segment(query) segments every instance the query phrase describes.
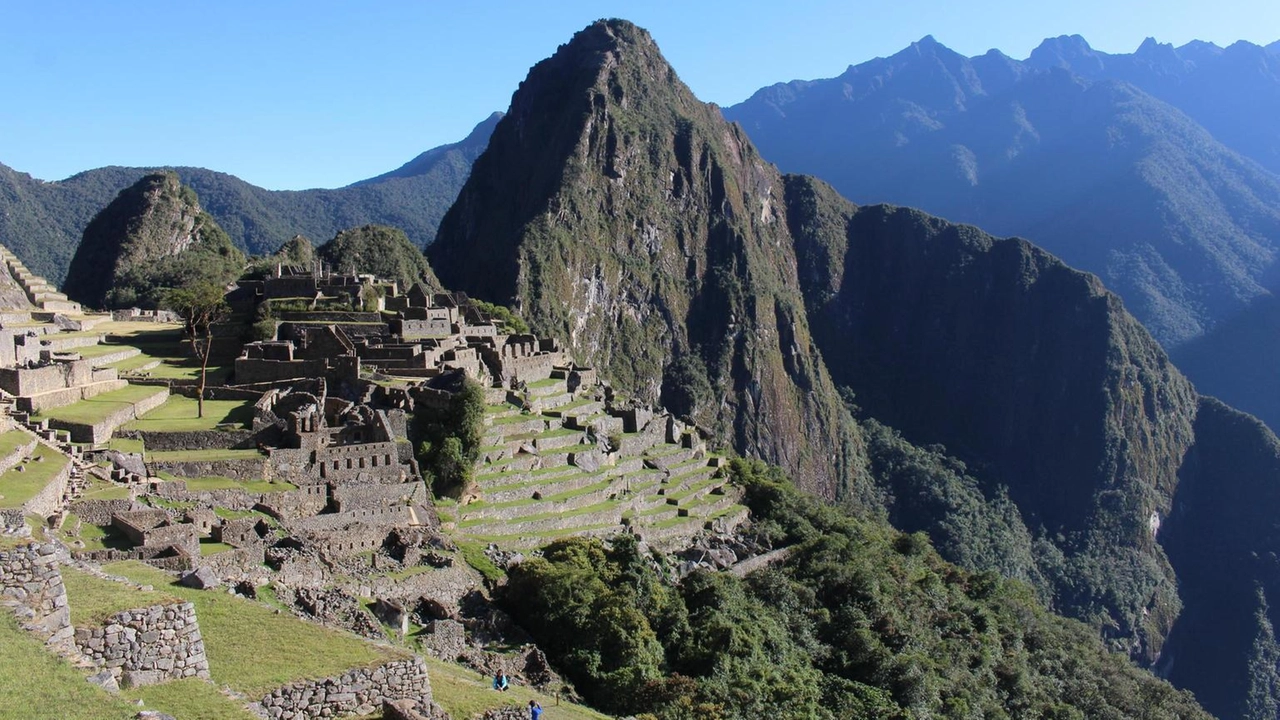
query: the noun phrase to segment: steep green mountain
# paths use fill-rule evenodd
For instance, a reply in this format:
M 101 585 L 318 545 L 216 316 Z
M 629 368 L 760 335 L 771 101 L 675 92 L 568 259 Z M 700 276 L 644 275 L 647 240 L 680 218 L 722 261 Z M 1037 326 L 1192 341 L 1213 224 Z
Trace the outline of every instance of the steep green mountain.
M 338 271 L 354 271 L 373 274 L 379 277 L 396 280 L 401 288 L 408 288 L 419 282 L 425 282 L 430 289 L 439 290 L 441 286 L 419 248 L 415 246 L 401 230 L 379 225 L 367 225 L 343 231 L 315 251 L 316 256 Z
M 1198 395 L 1152 338 L 1094 276 L 1074 270 L 1023 240 L 996 240 L 975 228 L 951 224 L 914 210 L 883 206 L 857 207 L 812 177 L 786 176 L 786 199 L 810 324 L 836 383 L 852 391 L 859 410 L 932 450 L 908 447 L 871 424 L 872 471 L 896 525 L 929 532 L 946 556 L 968 566 L 985 565 L 1043 588 L 1056 610 L 1092 623 L 1113 646 L 1168 675 L 1220 717 L 1243 717 L 1251 696 L 1277 701 L 1274 673 L 1251 659 L 1275 644 L 1271 629 L 1279 618 L 1258 595 L 1273 596 L 1280 572 L 1274 561 L 1280 542 L 1268 514 L 1280 485 L 1280 442 L 1258 421 Z
M 647 400 L 676 399 L 674 410 L 693 418 L 741 451 L 785 465 L 805 488 L 831 497 L 861 470 L 861 444 L 810 337 L 795 272 L 795 257 L 780 203 L 781 178 L 736 128 L 724 122 L 715 108 L 697 101 L 665 61 L 648 33 L 623 21 L 600 21 L 531 69 L 427 252 L 444 285 L 515 308 L 539 333 L 562 338 L 579 361 L 599 367 L 615 385 Z
M 1163 101 L 1088 64 L 1091 57 L 1072 55 L 1074 44 L 1047 42 L 1027 63 L 994 52 L 970 59 L 951 51 L 929 37 L 894 56 L 853 66 L 837 78 L 772 86 L 724 113 L 742 124 L 764 155 L 783 169 L 822 177 L 854 202 L 889 202 L 917 207 L 956 221 L 971 222 L 998 234 L 1025 237 L 1077 267 L 1097 273 L 1167 348 L 1197 337 L 1265 293 L 1276 278 L 1275 257 L 1280 245 L 1280 179 L 1231 151 L 1188 116 Z M 1252 115 L 1274 133 L 1269 113 Z M 1255 96 L 1242 92 L 1240 103 L 1255 103 Z M 1050 62 L 1049 55 L 1071 61 Z
M 298 233 L 315 238 L 332 237 L 342 229 L 375 223 L 398 227 L 420 248 L 434 237 L 439 220 L 457 195 L 472 161 L 483 150 L 496 116 L 482 122 L 465 140 L 430 150 L 396 171 L 343 188 L 296 191 L 268 191 L 229 175 L 200 168 L 173 168 L 183 183 L 197 192 L 205 208 L 228 233 L 237 247 L 251 254 L 267 255 Z M 10 247 L 31 269 L 57 283 L 63 281 L 69 261 L 89 220 L 121 191 L 155 169 L 110 167 L 87 171 L 58 182 L 44 182 L 0 165 L 0 243 Z
M 209 214 L 203 211 L 194 192 L 180 182 L 176 173 L 159 173 L 146 176 L 122 192 L 90 222 L 67 271 L 67 296 L 90 308 L 114 308 L 138 305 L 156 307 L 166 289 L 206 280 L 224 286 L 239 276 L 245 265 L 245 258 Z

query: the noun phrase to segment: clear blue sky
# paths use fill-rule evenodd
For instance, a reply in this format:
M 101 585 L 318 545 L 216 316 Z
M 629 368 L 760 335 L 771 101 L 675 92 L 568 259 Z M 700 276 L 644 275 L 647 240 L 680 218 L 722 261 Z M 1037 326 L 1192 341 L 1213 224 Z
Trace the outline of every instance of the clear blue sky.
M 460 139 L 491 111 L 504 109 L 527 69 L 598 17 L 623 17 L 649 29 L 681 77 L 701 99 L 727 105 L 741 101 L 759 87 L 790 79 L 832 77 L 851 64 L 894 53 L 928 33 L 962 54 L 975 55 L 994 47 L 1021 59 L 1046 36 L 1078 33 L 1107 52 L 1132 52 L 1146 35 L 1179 45 L 1194 38 L 1225 44 L 1241 39 L 1263 44 L 1280 39 L 1280 0 L 1061 0 L 1053 5 L 1025 0 L 924 0 L 677 2 L 463 2 L 458 0 L 401 2 L 189 0 L 0 2 L 0 162 L 48 181 L 102 165 L 198 165 L 234 174 L 272 190 L 339 186 L 395 168 L 425 149 Z

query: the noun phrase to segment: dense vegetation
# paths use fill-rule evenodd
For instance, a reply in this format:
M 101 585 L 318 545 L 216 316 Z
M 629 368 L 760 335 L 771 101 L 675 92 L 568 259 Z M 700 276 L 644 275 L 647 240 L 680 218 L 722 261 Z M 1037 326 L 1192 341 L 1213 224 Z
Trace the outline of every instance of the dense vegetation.
M 331 240 L 316 250 L 316 256 L 325 262 L 336 271 L 370 273 L 378 277 L 397 281 L 404 291 L 420 282 L 425 283 L 430 291 L 440 291 L 440 285 L 419 248 L 413 245 L 403 231 L 395 228 L 378 225 L 367 225 L 341 231 Z
M 414 414 L 410 438 L 416 443 L 415 450 L 418 463 L 436 495 L 457 497 L 470 483 L 483 435 L 484 395 L 482 388 L 474 380 L 466 379 L 460 372 L 443 378 L 438 382 L 448 382 L 452 393 L 446 406 L 434 407 L 419 402 Z
M 574 538 L 554 542 L 543 554 L 512 568 L 502 601 L 592 702 L 617 713 L 649 713 L 665 720 L 692 718 L 1191 718 L 1208 717 L 1190 698 L 1104 650 L 1088 627 L 1053 616 L 1037 603 L 1028 587 L 990 572 L 973 574 L 942 561 L 922 534 L 900 534 L 881 522 L 856 518 L 794 490 L 778 471 L 738 459 L 732 469 L 746 487 L 759 534 L 791 553 L 784 562 L 742 578 L 726 573 L 696 572 L 673 585 L 654 569 L 662 561 L 644 553 L 628 535 L 610 543 Z
M 245 265 L 244 255 L 232 245 L 229 237 L 200 206 L 195 192 L 181 184 L 176 174 L 162 173 L 147 176 L 128 188 L 92 219 L 68 270 L 67 296 L 92 308 L 158 307 L 166 295 L 171 289 L 206 284 L 223 287 L 239 276 Z
M 198 193 L 204 206 L 242 252 L 259 255 L 270 253 L 298 232 L 313 238 L 331 237 L 341 229 L 378 222 L 403 229 L 418 248 L 432 241 L 441 217 L 457 195 L 476 156 L 483 150 L 498 116 L 493 116 L 480 123 L 466 139 L 428 151 L 396 171 L 343 188 L 294 191 L 271 191 L 251 185 L 231 175 L 201 168 L 172 168 L 183 182 Z M 56 182 L 44 182 L 0 164 L 0 242 L 15 252 L 33 271 L 60 285 L 77 245 L 89 221 L 122 190 L 158 169 L 111 167 L 90 170 Z

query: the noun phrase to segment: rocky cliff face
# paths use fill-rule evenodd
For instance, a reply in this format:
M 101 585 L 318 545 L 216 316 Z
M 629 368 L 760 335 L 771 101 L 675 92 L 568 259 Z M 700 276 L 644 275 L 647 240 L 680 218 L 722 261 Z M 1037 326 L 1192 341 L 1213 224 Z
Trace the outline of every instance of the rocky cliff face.
M 881 206 L 857 208 L 812 178 L 787 176 L 787 197 L 811 325 L 837 383 L 853 388 L 861 408 L 919 442 L 942 444 L 982 469 L 986 481 L 1006 487 L 1024 522 L 1063 554 L 1061 566 L 1039 558 L 1059 607 L 1078 617 L 1107 617 L 1103 625 L 1136 657 L 1154 660 L 1179 608 L 1174 572 L 1156 540 L 1152 524 L 1169 514 L 1182 457 L 1192 442 L 1197 396 L 1154 341 L 1095 277 L 1076 271 L 1023 240 L 997 240 L 972 227 L 951 224 L 913 210 Z
M 942 443 L 992 487 L 1005 488 L 1034 539 L 1034 559 L 1058 610 L 1092 623 L 1119 648 L 1186 688 L 1219 717 L 1259 717 L 1256 707 L 1275 707 L 1277 698 L 1276 616 L 1267 601 L 1280 595 L 1279 535 L 1272 517 L 1280 491 L 1280 441 L 1258 420 L 1197 394 L 1152 338 L 1094 276 L 1077 271 L 1022 240 L 997 240 L 974 228 L 947 223 L 917 211 L 886 206 L 856 207 L 811 177 L 786 176 L 786 199 L 811 326 L 836 382 L 853 390 L 863 411 L 921 443 Z M 952 525 L 973 526 L 973 518 L 948 517 Z M 984 538 L 991 530 L 968 527 L 965 531 Z
M 90 222 L 68 270 L 65 286 L 67 295 L 88 307 L 124 307 L 137 304 L 155 305 L 162 290 L 196 278 L 205 278 L 218 283 L 226 283 L 235 277 L 243 266 L 244 258 L 210 216 L 202 210 L 194 192 L 181 184 L 175 173 L 160 173 L 147 176 L 123 191 Z
M 832 497 L 859 465 L 859 442 L 809 334 L 777 171 L 762 160 L 737 127 L 724 123 L 715 107 L 700 103 L 677 77 L 646 32 L 622 21 L 599 22 L 579 33 L 552 57 L 534 67 L 518 91 L 427 254 L 444 284 L 489 300 L 514 304 L 541 333 L 565 338 L 579 361 L 599 366 L 617 385 L 652 401 L 664 396 L 681 398 L 679 410 L 711 428 L 739 450 L 784 464 L 806 488 Z

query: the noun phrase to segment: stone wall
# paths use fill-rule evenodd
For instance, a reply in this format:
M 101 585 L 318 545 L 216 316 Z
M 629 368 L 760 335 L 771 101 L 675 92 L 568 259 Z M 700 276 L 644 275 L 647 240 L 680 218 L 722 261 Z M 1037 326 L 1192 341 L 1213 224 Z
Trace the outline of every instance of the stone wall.
M 271 480 L 270 464 L 267 456 L 239 460 L 223 460 L 185 461 L 177 460 L 151 461 L 154 470 L 167 472 L 180 477 L 203 477 L 220 476 L 236 479 Z
M 326 446 L 316 452 L 316 460 L 321 477 L 332 482 L 343 482 L 357 480 L 364 476 L 364 482 L 376 481 L 402 481 L 407 475 L 408 469 L 399 463 L 399 452 L 394 442 L 374 442 L 345 445 Z
M 68 644 L 72 635 L 67 598 L 58 563 L 63 559 L 63 551 L 55 544 L 31 544 L 0 552 L 0 601 L 15 607 L 26 628 L 38 632 L 49 645 Z
M 30 529 L 27 524 L 23 513 L 20 508 L 11 508 L 7 509 L 0 509 L 0 536 L 19 537 L 26 537 L 30 536 Z
M 251 449 L 256 447 L 258 441 L 254 432 L 250 430 L 217 430 L 164 432 L 127 430 L 117 433 L 119 437 L 143 440 L 148 451 L 170 451 L 220 449 Z
M 341 529 L 348 525 L 360 524 L 385 528 L 397 526 L 407 526 L 413 524 L 413 514 L 408 506 L 399 506 L 361 509 L 347 512 L 326 514 L 298 520 L 292 523 L 291 526 L 304 531 L 323 532 Z
M 325 510 L 328 504 L 328 489 L 326 485 L 304 485 L 295 490 L 285 492 L 264 494 L 256 507 L 278 519 L 285 521 L 314 516 Z
M 271 692 L 258 703 L 266 717 L 276 720 L 295 720 L 355 714 L 370 714 L 388 700 L 412 699 L 428 707 L 432 701 L 432 691 L 425 663 L 419 656 L 409 660 L 393 661 L 377 667 L 352 670 L 339 677 L 290 684 Z
M 337 512 L 344 512 L 364 508 L 381 507 L 399 504 L 406 498 L 418 503 L 425 503 L 429 497 L 424 483 L 420 480 L 406 483 L 345 485 L 334 487 L 333 496 Z
M 103 628 L 75 628 L 75 643 L 88 661 L 119 674 L 120 684 L 129 687 L 155 684 L 169 680 L 193 677 L 210 679 L 209 666 L 193 603 L 179 603 L 124 611 L 109 617 Z
M 81 500 L 73 502 L 70 506 L 70 512 L 74 514 L 85 523 L 101 526 L 111 525 L 113 514 L 132 511 L 138 509 L 139 505 L 130 499 L 113 499 L 109 500 Z

